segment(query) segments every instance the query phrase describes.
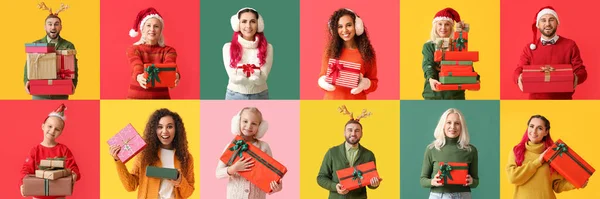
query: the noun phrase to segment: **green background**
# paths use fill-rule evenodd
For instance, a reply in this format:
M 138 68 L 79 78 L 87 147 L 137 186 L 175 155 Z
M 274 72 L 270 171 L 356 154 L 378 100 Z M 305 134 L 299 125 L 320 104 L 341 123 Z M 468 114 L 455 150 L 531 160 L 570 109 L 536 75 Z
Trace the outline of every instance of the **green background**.
M 472 198 L 484 198 L 488 199 L 499 198 L 499 170 L 499 141 L 500 137 L 499 132 L 499 101 L 444 101 L 437 100 L 433 101 L 401 101 L 401 114 L 400 118 L 401 122 L 400 128 L 401 134 L 400 146 L 401 158 L 401 186 L 400 190 L 401 198 L 428 198 L 430 189 L 421 187 L 419 182 L 424 153 L 426 146 L 434 140 L 433 133 L 442 114 L 449 108 L 456 108 L 464 114 L 466 124 L 468 128 L 470 137 L 470 143 L 476 147 L 478 151 L 479 163 L 479 175 L 480 183 L 478 187 L 471 190 Z
M 267 81 L 270 99 L 299 99 L 299 22 L 299 9 L 300 5 L 298 0 L 278 1 L 274 0 L 264 1 L 233 0 L 215 1 L 201 1 L 200 19 L 201 27 L 201 56 L 200 99 L 224 99 L 228 81 L 228 77 L 224 67 L 222 49 L 224 44 L 231 41 L 233 32 L 229 19 L 240 9 L 244 7 L 253 7 L 264 18 L 265 24 L 264 32 L 268 42 L 273 45 L 273 65 Z

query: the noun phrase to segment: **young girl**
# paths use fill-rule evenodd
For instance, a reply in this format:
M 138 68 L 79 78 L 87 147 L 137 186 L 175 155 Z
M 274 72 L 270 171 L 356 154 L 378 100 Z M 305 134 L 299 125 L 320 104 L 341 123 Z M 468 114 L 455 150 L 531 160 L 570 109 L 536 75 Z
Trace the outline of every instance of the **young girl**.
M 423 98 L 427 100 L 436 100 L 455 99 L 465 100 L 465 90 L 447 91 L 440 91 L 436 90 L 436 85 L 441 84 L 439 81 L 440 66 L 440 62 L 434 62 L 434 53 L 436 49 L 436 39 L 445 38 L 451 38 L 454 33 L 454 27 L 456 24 L 456 31 L 463 31 L 463 27 L 467 27 L 468 25 L 461 21 L 460 16 L 457 11 L 451 8 L 446 8 L 439 11 L 435 16 L 432 23 L 432 29 L 430 35 L 430 40 L 423 45 L 422 55 L 423 54 L 422 68 L 424 73 L 425 80 L 424 87 L 422 94 Z M 479 75 L 476 79 L 479 80 Z M 466 28 L 464 31 L 468 31 Z
M 49 158 L 61 157 L 65 158 L 64 162 L 65 168 L 71 170 L 72 182 L 78 181 L 81 177 L 78 166 L 72 153 L 66 145 L 56 142 L 56 140 L 62 133 L 64 129 L 66 119 L 64 113 L 66 106 L 62 103 L 57 109 L 49 114 L 42 124 L 41 128 L 43 133 L 43 140 L 40 144 L 35 146 L 30 150 L 29 155 L 26 159 L 21 170 L 22 178 L 30 174 L 35 174 L 35 171 L 40 163 L 40 161 Z M 33 199 L 55 199 L 64 198 L 64 196 L 37 196 Z M 23 186 L 21 182 L 21 192 L 23 196 Z
M 543 156 L 554 143 L 550 135 L 550 123 L 548 119 L 540 115 L 535 115 L 530 117 L 528 123 L 528 127 L 520 143 L 516 145 L 510 153 L 508 164 L 506 168 L 508 179 L 516 187 L 514 195 L 514 199 L 527 199 L 531 198 L 552 199 L 556 198 L 554 191 L 557 193 L 574 189 L 576 188 L 553 169 L 543 160 Z M 587 181 L 583 186 L 584 188 L 587 184 Z
M 268 76 L 272 66 L 273 60 L 273 49 L 272 45 L 268 43 L 263 33 L 264 27 L 264 20 L 260 14 L 253 8 L 243 8 L 231 17 L 231 25 L 234 32 L 231 41 L 223 46 L 223 60 L 225 68 L 229 78 L 225 99 L 228 100 L 269 99 L 267 81 Z
M 163 88 L 147 87 L 147 78 L 144 78 L 144 64 L 175 64 L 177 56 L 175 49 L 165 45 L 164 38 L 162 33 L 164 25 L 161 15 L 153 8 L 149 8 L 139 12 L 135 21 L 133 28 L 129 33 L 131 37 L 136 37 L 140 30 L 142 34 L 140 40 L 127 49 L 127 55 L 129 63 L 132 68 L 131 79 L 127 99 L 170 99 L 169 88 Z M 176 71 L 175 87 L 179 81 L 180 74 Z
M 159 109 L 151 115 L 144 131 L 144 139 L 147 144 L 146 148 L 135 158 L 131 172 L 127 170 L 126 165 L 121 162 L 117 155 L 122 146 L 110 146 L 110 153 L 114 159 L 119 176 L 124 188 L 128 191 L 135 191 L 139 186 L 138 198 L 180 199 L 190 197 L 194 191 L 194 177 L 193 158 L 188 149 L 188 142 L 186 136 L 186 131 L 182 119 L 178 114 L 167 109 Z M 178 180 L 171 180 L 146 177 L 146 166 L 152 166 L 177 169 L 178 173 Z
M 367 94 L 376 90 L 378 81 L 377 76 L 377 69 L 375 52 L 369 40 L 366 28 L 360 18 L 352 11 L 348 9 L 339 9 L 333 13 L 329 20 L 328 26 L 329 32 L 329 40 L 327 48 L 324 54 L 318 81 L 318 85 L 325 91 L 324 99 L 367 99 Z M 360 77 L 358 87 L 354 88 L 350 88 L 339 86 L 334 86 L 326 81 L 326 74 L 329 64 L 329 59 L 333 59 L 361 64 L 360 65 Z
M 447 199 L 452 198 L 471 199 L 471 188 L 475 188 L 479 185 L 478 168 L 478 156 L 477 149 L 469 143 L 470 139 L 466 124 L 463 114 L 457 109 L 451 108 L 443 113 L 434 132 L 435 141 L 428 145 L 425 151 L 420 181 L 421 187 L 430 188 L 430 194 L 429 199 Z M 440 176 L 438 172 L 440 168 L 440 162 L 462 162 L 468 164 L 468 173 L 466 177 L 466 184 L 462 185 L 446 184 L 442 184 Z
M 250 182 L 238 174 L 239 171 L 250 171 L 254 165 L 254 161 L 243 157 L 229 167 L 221 161 L 219 161 L 216 170 L 216 178 L 229 178 L 229 181 L 227 185 L 227 199 L 236 199 L 240 198 L 257 199 L 266 199 L 266 193 Z M 232 134 L 242 136 L 245 142 L 250 143 L 269 155 L 272 156 L 271 150 L 267 142 L 259 140 L 266 132 L 268 128 L 267 121 L 263 120 L 261 112 L 257 108 L 251 107 L 245 107 L 236 115 L 232 119 Z M 282 181 L 278 182 L 273 181 L 270 185 L 272 190 L 271 194 L 282 190 Z M 226 150 L 229 143 L 227 143 L 225 150 Z

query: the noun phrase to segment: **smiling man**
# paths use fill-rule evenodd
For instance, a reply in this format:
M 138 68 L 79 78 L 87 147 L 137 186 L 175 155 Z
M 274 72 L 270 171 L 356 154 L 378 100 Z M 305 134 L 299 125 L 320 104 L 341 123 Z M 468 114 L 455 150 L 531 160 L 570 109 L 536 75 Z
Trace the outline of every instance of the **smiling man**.
M 522 74 L 524 65 L 568 64 L 573 66 L 574 79 L 573 84 L 574 88 L 579 84 L 583 83 L 587 78 L 587 72 L 583 64 L 578 47 L 574 41 L 557 34 L 558 27 L 560 23 L 558 15 L 554 8 L 548 6 L 541 9 L 536 15 L 535 21 L 532 25 L 533 35 L 533 42 L 525 47 L 521 55 L 519 63 L 513 74 L 513 80 L 519 87 L 522 92 Z M 573 92 L 565 92 L 563 93 L 529 93 L 529 99 L 572 99 Z M 541 34 L 541 38 L 536 37 L 538 30 Z
M 75 50 L 74 45 L 60 36 L 62 28 L 62 20 L 58 17 L 58 13 L 68 7 L 61 5 L 61 7 L 56 13 L 52 13 L 52 10 L 45 7 L 45 4 L 40 4 L 40 8 L 49 10 L 50 14 L 46 17 L 45 22 L 45 26 L 46 36 L 41 39 L 35 41 L 32 43 L 54 43 L 56 50 Z M 31 98 L 35 100 L 54 99 L 68 99 L 69 95 L 35 95 Z M 74 61 L 74 78 L 72 79 L 73 83 L 73 91 L 74 91 L 78 81 L 78 67 L 76 55 L 75 54 Z M 26 91 L 29 93 L 29 80 L 27 76 L 27 64 L 25 64 L 24 71 L 24 82 Z

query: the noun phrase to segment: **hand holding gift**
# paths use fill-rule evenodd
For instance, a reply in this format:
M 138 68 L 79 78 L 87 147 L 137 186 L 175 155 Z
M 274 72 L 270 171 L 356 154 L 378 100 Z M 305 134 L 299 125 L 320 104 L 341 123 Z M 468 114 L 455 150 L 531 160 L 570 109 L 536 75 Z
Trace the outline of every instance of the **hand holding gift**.
M 114 146 L 110 146 L 109 149 L 111 155 L 115 161 L 120 161 L 119 157 L 118 156 L 119 151 L 121 150 L 121 146 L 119 145 L 112 145 Z
M 145 89 L 147 89 L 146 84 L 147 82 L 145 77 L 144 79 L 144 74 L 142 73 L 137 75 L 137 80 L 141 87 Z
M 473 178 L 469 175 L 467 175 L 466 178 L 466 184 L 463 186 L 470 186 L 473 182 Z
M 169 181 L 174 184 L 172 185 L 175 187 L 179 187 L 179 184 L 180 186 L 182 180 L 182 176 L 181 173 L 182 173 L 180 169 L 177 169 L 177 176 L 178 176 L 176 180 L 167 179 L 169 180 L 167 181 Z
M 321 76 L 318 80 L 318 85 L 323 89 L 327 91 L 333 91 L 335 90 L 335 86 L 327 82 L 326 81 L 326 76 Z
M 270 184 L 272 190 L 273 191 L 268 194 L 271 194 L 281 191 L 283 187 L 282 186 L 282 180 L 280 180 L 279 183 L 275 181 L 272 181 Z
M 350 93 L 355 95 L 358 94 L 364 90 L 370 88 L 371 84 L 371 83 L 370 79 L 364 77 L 362 73 L 361 73 L 359 77 L 359 83 L 357 87 L 352 89 Z
M 437 85 L 441 84 L 438 80 L 431 78 L 429 78 L 429 83 L 432 90 L 437 92 L 438 91 L 440 90 L 438 88 L 437 90 Z
M 174 87 L 170 87 L 172 88 L 176 87 L 178 84 L 180 80 L 180 76 L 179 73 L 176 73 L 176 77 Z
M 433 177 L 435 178 L 431 179 L 431 185 L 435 187 L 438 187 L 444 185 L 440 182 L 442 181 L 440 177 L 440 173 L 438 173 Z
M 350 191 L 348 190 L 343 187 L 344 186 L 338 183 L 336 186 L 337 193 L 343 195 L 347 194 Z
M 378 177 L 373 177 L 370 181 L 370 186 L 373 187 L 377 187 L 379 186 L 382 179 L 376 178 Z
M 243 171 L 250 171 L 253 166 L 254 166 L 254 162 L 251 158 L 241 157 L 239 160 L 229 167 L 228 166 L 227 173 L 230 175 L 232 175 L 238 172 Z

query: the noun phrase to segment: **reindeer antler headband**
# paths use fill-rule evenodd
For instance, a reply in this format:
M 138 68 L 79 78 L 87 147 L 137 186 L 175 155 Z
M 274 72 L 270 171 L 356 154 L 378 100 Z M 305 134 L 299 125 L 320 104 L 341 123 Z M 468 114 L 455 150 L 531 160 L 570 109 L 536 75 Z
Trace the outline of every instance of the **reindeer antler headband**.
M 363 109 L 360 115 L 356 118 L 354 118 L 353 113 L 348 111 L 347 107 L 344 105 L 340 106 L 342 107 L 338 107 L 338 111 L 344 115 L 348 115 L 350 116 L 350 120 L 354 120 L 358 122 L 360 121 L 360 119 L 369 117 L 373 113 L 367 111 L 366 109 Z
M 51 8 L 48 8 L 44 2 L 42 2 L 38 4 L 38 8 L 42 10 L 48 10 L 50 15 L 54 15 L 57 16 L 60 12 L 64 11 L 70 7 L 61 3 L 59 9 L 55 12 L 57 13 L 53 13 Z

